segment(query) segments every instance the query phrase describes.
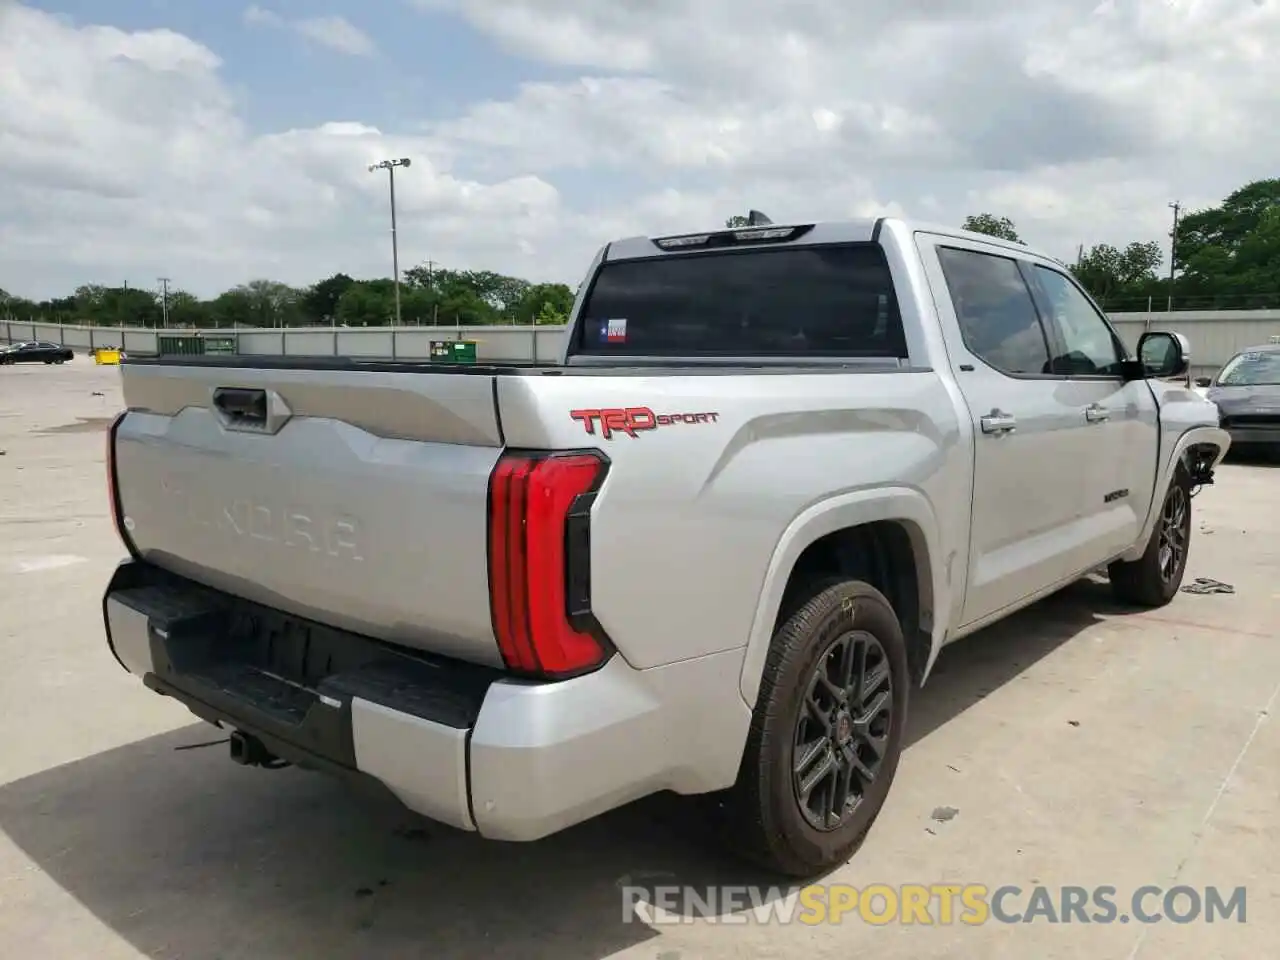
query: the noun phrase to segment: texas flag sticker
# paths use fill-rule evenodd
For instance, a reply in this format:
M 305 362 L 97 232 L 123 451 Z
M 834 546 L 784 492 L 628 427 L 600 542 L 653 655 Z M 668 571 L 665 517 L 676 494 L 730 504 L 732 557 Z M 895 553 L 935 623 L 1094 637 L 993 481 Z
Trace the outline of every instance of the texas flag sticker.
M 602 324 L 603 339 L 608 343 L 624 343 L 626 340 L 626 319 L 609 319 Z

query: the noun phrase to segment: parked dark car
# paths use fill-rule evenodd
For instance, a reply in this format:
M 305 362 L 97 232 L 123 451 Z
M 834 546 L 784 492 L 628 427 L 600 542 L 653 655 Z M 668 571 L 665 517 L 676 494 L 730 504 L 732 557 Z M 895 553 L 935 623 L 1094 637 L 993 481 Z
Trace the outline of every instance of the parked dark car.
M 1220 412 L 1220 426 L 1231 435 L 1233 448 L 1262 448 L 1272 455 L 1280 455 L 1280 342 L 1243 350 L 1225 364 L 1215 377 L 1198 380 L 1196 385 L 1208 388 L 1206 398 L 1217 404 Z
M 43 362 L 47 364 L 60 364 L 72 359 L 74 354 L 71 348 L 45 341 L 29 341 L 0 346 L 0 363 L 9 364 L 24 362 Z

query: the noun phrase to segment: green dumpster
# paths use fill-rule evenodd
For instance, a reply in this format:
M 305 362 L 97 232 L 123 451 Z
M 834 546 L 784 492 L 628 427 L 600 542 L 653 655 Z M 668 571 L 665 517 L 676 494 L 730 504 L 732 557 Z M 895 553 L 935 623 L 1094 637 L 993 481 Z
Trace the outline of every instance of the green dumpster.
M 204 343 L 203 353 L 218 355 L 236 355 L 236 338 L 232 336 L 214 336 L 206 335 L 201 337 Z
M 477 362 L 476 349 L 476 341 L 431 341 L 430 346 L 430 356 L 433 361 L 437 361 L 462 364 L 473 364 Z
M 158 335 L 158 353 L 163 356 L 180 356 L 203 355 L 205 351 L 205 343 L 203 338 L 195 335 Z

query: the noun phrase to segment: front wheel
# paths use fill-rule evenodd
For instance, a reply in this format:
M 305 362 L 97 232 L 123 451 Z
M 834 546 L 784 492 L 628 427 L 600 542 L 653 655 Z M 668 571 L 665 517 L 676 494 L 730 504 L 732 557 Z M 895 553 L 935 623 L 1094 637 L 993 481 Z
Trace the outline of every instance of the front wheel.
M 1168 604 L 1179 591 L 1187 563 L 1191 532 L 1191 489 L 1190 478 L 1185 468 L 1179 464 L 1160 508 L 1160 512 L 1143 556 L 1133 562 L 1115 561 L 1109 566 L 1108 573 L 1116 599 L 1138 606 L 1157 607 Z
M 848 860 L 861 845 L 884 804 L 902 752 L 910 681 L 905 643 L 898 618 L 884 595 L 866 583 L 847 581 L 823 589 L 788 618 L 773 638 L 738 778 L 726 800 L 729 841 L 734 851 L 770 869 L 793 877 L 811 877 Z

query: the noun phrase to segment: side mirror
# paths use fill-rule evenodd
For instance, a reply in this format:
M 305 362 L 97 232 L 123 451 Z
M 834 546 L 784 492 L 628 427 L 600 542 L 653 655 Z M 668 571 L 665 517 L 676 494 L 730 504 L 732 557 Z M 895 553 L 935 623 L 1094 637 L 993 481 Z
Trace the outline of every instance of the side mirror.
M 1197 377 L 1194 382 L 1195 386 L 1201 388 L 1206 388 L 1211 386 L 1211 377 Z
M 1146 377 L 1159 379 L 1176 377 L 1186 374 L 1189 368 L 1191 356 L 1189 341 L 1181 334 L 1166 332 L 1146 332 L 1139 338 L 1137 353 Z

